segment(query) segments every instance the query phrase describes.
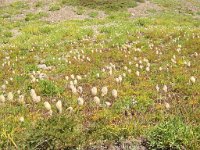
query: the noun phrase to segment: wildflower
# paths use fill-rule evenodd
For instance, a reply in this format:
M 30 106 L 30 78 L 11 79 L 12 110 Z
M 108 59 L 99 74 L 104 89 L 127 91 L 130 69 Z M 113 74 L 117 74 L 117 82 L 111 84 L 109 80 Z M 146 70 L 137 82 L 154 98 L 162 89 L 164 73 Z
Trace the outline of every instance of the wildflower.
M 91 92 L 93 96 L 97 95 L 97 88 L 95 87 L 94 86 L 91 90 Z
M 51 110 L 51 104 L 50 106 L 49 102 L 45 101 L 47 102 L 44 102 L 44 105 L 45 107 L 48 111 Z
M 176 60 L 175 59 L 177 58 L 172 58 L 171 61 L 175 64 L 176 64 Z
M 13 101 L 13 97 L 14 97 L 12 92 L 9 92 L 7 97 L 9 101 Z
M 136 75 L 139 76 L 140 76 L 140 72 L 138 71 L 136 71 Z
M 8 82 L 9 81 L 5 80 L 5 84 L 8 84 Z
M 124 66 L 124 70 L 128 70 L 128 67 L 126 66 Z
M 56 108 L 57 108 L 59 113 L 61 114 L 62 112 L 62 103 L 60 99 L 56 104 Z
M 34 89 L 31 89 L 30 94 L 32 98 L 36 96 L 36 93 Z
M 118 84 L 119 82 L 119 78 L 115 78 L 115 80 Z
M 189 60 L 187 63 L 188 68 L 189 67 L 191 66 L 191 62 Z
M 37 82 L 35 81 L 37 80 L 32 74 L 31 76 L 31 83 Z
M 123 73 L 122 76 L 125 77 L 126 77 L 126 73 Z M 121 76 L 121 75 L 120 74 L 120 76 Z M 122 79 L 121 78 L 121 80 L 122 80 Z
M 101 96 L 103 96 L 107 95 L 108 91 L 108 89 L 105 85 L 103 88 L 102 86 L 101 93 L 102 93 Z
M 73 81 L 74 85 L 77 85 L 78 83 L 78 81 L 76 79 Z
M 147 63 L 149 62 L 149 60 L 145 58 L 142 60 Z
M 86 59 L 90 62 L 91 60 L 88 56 Z
M 18 103 L 23 104 L 25 104 L 24 97 L 24 95 L 19 95 L 18 102 Z
M 118 78 L 120 83 L 122 82 L 122 76 L 120 74 Z
M 194 54 L 197 58 L 198 54 L 196 51 Z
M 150 67 L 152 65 L 149 63 L 147 63 L 147 67 Z
M 112 69 L 110 69 L 109 72 L 110 75 L 112 75 Z
M 68 111 L 71 113 L 73 112 L 73 108 L 72 107 L 68 107 L 67 110 Z
M 2 90 L 5 90 L 6 89 L 6 85 L 4 84 L 1 86 Z
M 31 94 L 32 100 L 36 103 L 37 103 L 41 101 L 41 97 L 40 96 L 36 96 L 38 95 L 36 94 L 34 89 L 31 89 L 30 96 Z
M 163 86 L 163 90 L 166 94 L 168 90 L 168 89 L 166 85 Z
M 133 105 L 137 104 L 137 100 L 135 100 L 134 96 L 132 99 L 132 105 Z
M 53 112 L 50 108 L 50 110 L 48 112 L 49 115 L 52 116 Z
M 71 79 L 75 79 L 75 76 L 73 74 L 69 77 L 71 77 Z
M 107 101 L 105 103 L 107 107 L 110 107 L 111 105 L 111 103 Z
M 20 117 L 19 120 L 20 122 L 24 122 L 24 117 Z
M 179 54 L 181 50 L 181 48 L 178 48 L 176 50 Z
M 84 103 L 84 99 L 81 97 L 79 97 L 78 100 L 78 105 L 81 105 L 81 107 Z
M 77 90 L 81 95 L 83 91 L 83 89 L 80 85 Z
M 146 71 L 149 72 L 150 71 L 150 67 L 146 67 Z
M 165 105 L 166 109 L 170 109 L 170 104 L 166 102 L 165 101 Z
M 137 61 L 139 59 L 136 57 L 134 57 L 134 60 Z
M 93 100 L 94 100 L 94 101 L 98 106 L 100 104 L 100 100 L 99 97 L 95 96 Z
M 98 74 L 97 72 L 96 77 L 99 78 L 100 76 L 99 72 Z
M 69 85 L 71 89 L 71 86 L 74 86 L 74 82 L 72 80 L 71 82 L 70 80 Z
M 77 94 L 77 90 L 75 86 L 72 86 L 71 89 L 72 93 L 76 95 Z
M 81 80 L 83 78 L 79 75 L 76 76 L 77 80 Z
M 22 92 L 19 90 L 18 89 L 17 94 L 20 94 Z
M 0 96 L 0 102 L 4 103 L 5 102 L 5 98 L 3 94 L 1 95 Z
M 194 76 L 191 76 L 190 79 L 191 82 L 194 83 L 196 82 L 196 80 Z
M 67 76 L 65 76 L 65 80 L 69 80 L 69 77 Z
M 113 89 L 112 92 L 112 96 L 115 98 L 117 98 L 118 95 L 117 90 Z
M 156 89 L 158 93 L 160 89 L 157 83 L 156 88 Z
M 41 101 L 41 97 L 40 96 L 36 96 L 34 100 L 37 104 L 38 103 Z

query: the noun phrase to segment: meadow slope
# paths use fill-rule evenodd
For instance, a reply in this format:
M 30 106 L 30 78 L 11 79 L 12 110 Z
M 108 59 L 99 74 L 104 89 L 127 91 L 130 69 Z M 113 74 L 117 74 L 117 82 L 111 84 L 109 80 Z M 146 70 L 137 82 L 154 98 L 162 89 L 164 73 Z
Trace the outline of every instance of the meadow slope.
M 4 0 L 0 2 L 0 139 L 0 149 L 11 150 L 35 149 L 39 150 L 54 149 L 109 150 L 128 149 L 133 150 L 156 149 L 165 150 L 188 149 L 195 150 L 200 149 L 200 14 L 200 0 L 151 0 L 147 1 L 139 0 L 102 0 L 45 0 L 26 0 L 22 1 Z

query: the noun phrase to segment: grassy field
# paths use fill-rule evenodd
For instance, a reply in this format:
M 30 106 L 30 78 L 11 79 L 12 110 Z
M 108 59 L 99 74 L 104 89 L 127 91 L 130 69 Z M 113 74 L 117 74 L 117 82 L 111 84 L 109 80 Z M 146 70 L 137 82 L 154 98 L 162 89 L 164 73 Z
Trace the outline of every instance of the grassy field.
M 160 10 L 150 8 L 144 16 L 134 16 L 126 9 L 145 5 L 143 1 L 121 0 L 123 1 L 114 0 L 110 1 L 106 0 L 77 0 L 73 1 L 67 0 L 57 0 L 53 2 L 35 1 L 20 1 L 0 4 L 0 140 L 0 150 L 18 150 L 33 149 L 43 150 L 50 149 L 67 149 L 71 150 L 80 149 L 92 150 L 105 149 L 152 149 L 167 150 L 188 149 L 195 150 L 200 149 L 200 38 L 200 2 L 196 0 L 153 0 L 149 3 L 156 5 Z M 63 11 L 66 7 L 72 9 L 73 16 L 67 20 L 51 21 L 50 15 L 55 16 L 58 11 Z M 79 16 L 85 16 L 84 20 Z

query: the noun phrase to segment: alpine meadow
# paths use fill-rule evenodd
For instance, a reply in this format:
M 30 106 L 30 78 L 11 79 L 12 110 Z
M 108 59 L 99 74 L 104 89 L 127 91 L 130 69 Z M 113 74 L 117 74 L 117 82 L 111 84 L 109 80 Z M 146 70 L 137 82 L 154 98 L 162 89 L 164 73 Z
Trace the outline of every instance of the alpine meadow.
M 0 150 L 7 150 L 200 150 L 200 0 L 195 0 L 0 0 Z

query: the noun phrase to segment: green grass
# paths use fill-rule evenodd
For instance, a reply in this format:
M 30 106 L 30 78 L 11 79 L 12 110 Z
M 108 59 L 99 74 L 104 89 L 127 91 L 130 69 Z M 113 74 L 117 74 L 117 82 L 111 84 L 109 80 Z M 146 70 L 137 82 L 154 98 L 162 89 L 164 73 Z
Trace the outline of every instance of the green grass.
M 93 18 L 99 17 L 98 16 L 98 12 L 90 12 L 88 15 Z
M 46 16 L 48 16 L 48 14 L 44 12 L 41 12 L 37 13 L 30 13 L 26 15 L 25 20 L 26 21 L 36 20 Z
M 77 7 L 75 11 L 77 15 L 83 15 L 85 12 L 84 8 L 82 7 Z
M 44 3 L 41 1 L 37 1 L 35 5 L 35 7 L 40 7 L 44 6 Z
M 53 11 L 60 10 L 60 6 L 56 4 L 52 4 L 49 9 L 49 11 Z
M 179 118 L 174 118 L 176 119 L 172 119 L 167 122 L 164 122 L 154 128 L 149 134 L 149 141 L 150 149 L 181 149 L 185 148 L 185 145 L 189 145 L 189 143 L 193 143 L 197 141 L 192 141 L 194 140 L 193 137 L 199 135 L 195 135 L 195 129 L 194 129 L 187 125 L 182 122 Z M 192 148 L 191 146 L 190 148 Z

